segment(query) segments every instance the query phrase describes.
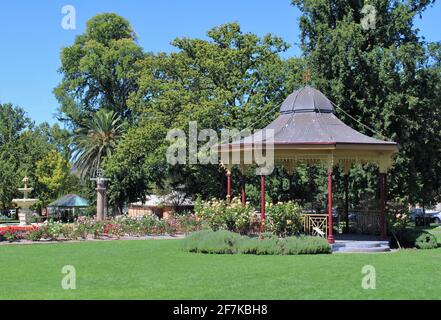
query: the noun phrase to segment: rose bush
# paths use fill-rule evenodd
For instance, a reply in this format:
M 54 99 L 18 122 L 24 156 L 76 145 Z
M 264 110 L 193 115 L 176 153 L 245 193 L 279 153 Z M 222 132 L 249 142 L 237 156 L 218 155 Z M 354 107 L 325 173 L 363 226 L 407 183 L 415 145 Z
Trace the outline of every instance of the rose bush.
M 202 201 L 198 199 L 195 204 L 195 213 L 197 218 L 207 223 L 210 228 L 215 231 L 220 229 L 232 231 L 242 234 L 248 233 L 252 230 L 253 222 L 255 221 L 256 213 L 249 203 L 242 205 L 240 198 L 233 198 L 231 201 L 225 200 L 212 199 L 211 201 Z
M 410 222 L 410 218 L 408 213 L 409 211 L 406 204 L 405 200 L 397 198 L 392 201 L 389 201 L 386 205 L 386 214 L 388 218 L 388 222 L 391 230 L 395 233 L 399 232 L 406 228 Z
M 26 234 L 35 230 L 37 228 L 33 226 L 7 226 L 5 227 L 1 227 L 0 230 L 0 241 L 7 241 L 12 242 L 20 240 L 25 238 Z
M 302 208 L 295 202 L 290 201 L 285 203 L 280 202 L 276 204 L 272 204 L 270 203 L 266 205 L 266 210 L 267 220 L 266 231 L 278 235 L 276 236 L 284 237 L 296 235 L 299 235 L 303 227 Z

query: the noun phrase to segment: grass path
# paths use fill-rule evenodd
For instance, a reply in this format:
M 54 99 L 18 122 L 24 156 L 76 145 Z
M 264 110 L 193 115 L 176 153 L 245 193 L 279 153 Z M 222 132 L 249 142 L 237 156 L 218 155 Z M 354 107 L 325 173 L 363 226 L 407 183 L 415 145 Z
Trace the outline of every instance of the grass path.
M 413 250 L 384 254 L 344 254 L 305 256 L 202 255 L 181 252 L 179 240 L 153 240 L 149 241 L 88 242 L 84 243 L 0 246 L 1 275 L 0 280 L 0 299 L 174 299 L 359 299 L 441 299 L 441 249 L 429 250 Z M 74 265 L 77 275 L 77 290 L 66 291 L 61 288 L 62 270 L 63 265 Z M 377 275 L 377 290 L 365 290 L 361 288 L 362 268 L 366 264 L 374 265 Z

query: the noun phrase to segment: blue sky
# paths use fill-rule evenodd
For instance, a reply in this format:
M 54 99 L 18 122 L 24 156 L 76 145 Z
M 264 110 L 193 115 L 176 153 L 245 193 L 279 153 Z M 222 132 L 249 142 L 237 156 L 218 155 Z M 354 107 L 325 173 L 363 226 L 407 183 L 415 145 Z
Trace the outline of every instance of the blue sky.
M 107 12 L 115 12 L 127 18 L 132 24 L 139 38 L 139 44 L 147 51 L 157 52 L 162 51 L 169 52 L 173 49 L 170 45 L 170 41 L 177 37 L 205 37 L 206 31 L 219 24 L 236 21 L 240 23 L 244 31 L 261 35 L 272 33 L 280 36 L 292 46 L 286 56 L 300 55 L 299 42 L 299 31 L 297 23 L 300 12 L 290 4 L 290 0 L 163 0 L 159 1 L 147 0 L 49 0 L 15 0 L 13 1 L 0 1 L 0 103 L 10 102 L 22 106 L 37 123 L 45 121 L 52 123 L 56 122 L 54 115 L 59 105 L 51 92 L 60 81 L 61 77 L 57 71 L 60 65 L 60 49 L 73 43 L 75 36 L 83 32 L 87 20 L 98 13 Z M 439 2 L 423 14 L 423 19 L 416 19 L 416 25 L 420 30 L 420 34 L 430 41 L 441 41 L 441 6 Z M 72 5 L 76 8 L 77 22 L 77 30 L 64 30 L 61 26 L 63 15 L 61 11 L 64 5 Z

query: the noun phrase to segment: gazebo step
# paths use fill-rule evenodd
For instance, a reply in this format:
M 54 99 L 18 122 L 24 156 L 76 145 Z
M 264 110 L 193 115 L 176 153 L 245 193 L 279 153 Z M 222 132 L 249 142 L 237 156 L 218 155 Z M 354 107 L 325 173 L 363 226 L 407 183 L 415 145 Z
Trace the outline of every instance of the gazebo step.
M 335 252 L 385 252 L 390 251 L 389 243 L 386 241 L 352 241 L 348 242 L 344 242 L 336 243 L 332 245 L 332 251 Z

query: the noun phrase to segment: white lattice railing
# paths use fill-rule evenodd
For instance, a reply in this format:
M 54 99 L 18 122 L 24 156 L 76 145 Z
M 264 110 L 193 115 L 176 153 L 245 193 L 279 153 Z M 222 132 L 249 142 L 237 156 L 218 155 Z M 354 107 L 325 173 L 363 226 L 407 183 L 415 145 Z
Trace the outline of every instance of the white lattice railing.
M 327 238 L 328 230 L 328 215 L 324 214 L 302 214 L 303 218 L 303 228 L 304 233 L 308 235 L 319 236 L 323 235 L 326 239 Z M 320 230 L 321 232 L 318 231 Z

